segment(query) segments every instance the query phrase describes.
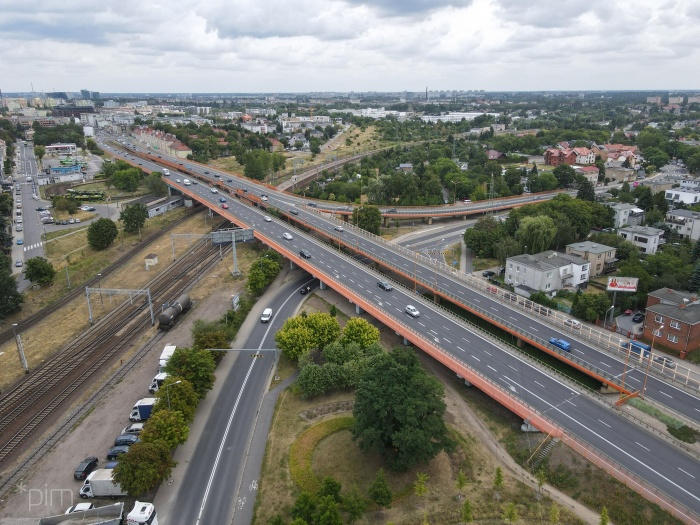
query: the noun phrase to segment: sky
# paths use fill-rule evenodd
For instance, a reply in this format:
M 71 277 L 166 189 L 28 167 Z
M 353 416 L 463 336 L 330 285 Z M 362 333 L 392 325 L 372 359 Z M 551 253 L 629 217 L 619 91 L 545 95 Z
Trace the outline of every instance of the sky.
M 0 0 L 0 89 L 5 92 L 54 91 L 146 92 L 151 93 L 378 91 L 470 90 L 700 90 L 700 0 L 205 0 L 6 0 Z

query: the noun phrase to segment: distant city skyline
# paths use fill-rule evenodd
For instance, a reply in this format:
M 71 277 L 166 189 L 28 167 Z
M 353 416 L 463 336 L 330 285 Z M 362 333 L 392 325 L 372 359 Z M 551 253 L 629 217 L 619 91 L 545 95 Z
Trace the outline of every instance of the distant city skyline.
M 662 3 L 651 0 L 424 0 L 310 0 L 294 3 L 273 0 L 253 2 L 247 0 L 198 2 L 187 0 L 162 5 L 134 0 L 94 2 L 79 0 L 41 5 L 0 0 L 2 7 L 0 52 L 1 92 L 39 92 L 91 90 L 112 93 L 238 93 L 386 91 L 459 90 L 513 91 L 700 90 L 700 32 L 700 1 L 674 0 Z

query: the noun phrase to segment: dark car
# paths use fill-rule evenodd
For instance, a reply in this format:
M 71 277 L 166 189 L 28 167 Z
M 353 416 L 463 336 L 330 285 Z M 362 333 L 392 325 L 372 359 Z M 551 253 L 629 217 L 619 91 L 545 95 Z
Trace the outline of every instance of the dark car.
M 219 202 L 223 203 L 228 201 L 227 200 L 227 199 L 223 197 L 220 197 L 219 200 Z
M 378 281 L 377 284 L 378 287 L 386 291 L 390 291 L 394 289 L 393 288 L 390 283 L 389 283 L 385 281 Z
M 130 446 L 140 441 L 137 435 L 131 434 L 120 434 L 115 440 L 113 445 L 118 446 L 126 445 Z
M 300 250 L 300 252 L 299 253 L 302 258 L 308 259 L 312 257 L 310 253 L 306 250 Z
M 386 214 L 387 213 L 397 213 L 397 209 L 395 208 L 394 208 L 387 210 Z
M 307 205 L 308 207 L 317 208 L 317 204 L 313 202 L 311 202 L 307 203 Z
M 225 180 L 227 181 L 225 182 L 232 183 L 233 181 L 233 179 L 229 178 Z
M 303 287 L 300 291 L 300 294 L 304 295 L 311 292 L 311 287 L 309 286 L 305 286 L 307 287 Z
M 210 174 L 208 173 L 210 172 L 205 170 L 204 173 L 206 174 Z
M 636 313 L 632 318 L 632 322 L 637 323 L 643 322 L 645 317 L 646 316 L 642 313 Z
M 46 208 L 44 207 L 38 207 L 37 206 L 36 211 L 46 211 Z
M 107 454 L 106 459 L 110 460 L 114 460 L 118 459 L 120 455 L 126 454 L 129 450 L 131 446 L 125 445 L 119 445 L 121 446 L 116 446 L 110 449 Z
M 61 221 L 61 225 L 68 225 L 68 221 L 65 219 L 64 219 Z
M 291 209 L 290 212 L 290 213 L 294 215 L 298 215 L 299 213 L 299 211 L 295 209 Z
M 496 273 L 492 271 L 484 271 L 482 274 L 482 276 L 486 278 L 490 278 L 496 275 Z
M 97 457 L 92 456 L 84 459 L 76 468 L 74 474 L 74 479 L 78 480 L 82 480 L 86 479 L 89 474 L 97 467 L 99 461 Z

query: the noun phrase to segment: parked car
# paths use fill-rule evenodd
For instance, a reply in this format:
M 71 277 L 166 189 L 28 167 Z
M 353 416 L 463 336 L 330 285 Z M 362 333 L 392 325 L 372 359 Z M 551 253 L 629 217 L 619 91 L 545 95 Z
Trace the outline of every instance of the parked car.
M 415 318 L 419 317 L 420 313 L 419 311 L 415 306 L 411 305 L 407 305 L 405 309 L 405 312 L 412 317 Z
M 136 434 L 121 434 L 115 439 L 114 444 L 116 446 L 126 445 L 130 446 L 140 441 Z
M 491 271 L 484 271 L 482 274 L 483 277 L 488 278 L 494 277 L 496 274 L 495 272 Z
M 97 457 L 91 456 L 81 461 L 74 471 L 74 479 L 78 480 L 82 480 L 86 479 L 89 474 L 97 467 L 99 461 Z
M 81 512 L 89 510 L 96 508 L 94 504 L 92 503 L 88 503 L 82 502 L 84 503 L 79 503 L 70 507 L 66 510 L 64 514 L 69 514 L 77 512 Z
M 18 267 L 22 267 L 23 265 L 23 261 L 18 259 L 19 260 L 16 260 L 15 266 Z
M 16 242 L 17 245 L 21 245 L 23 244 L 23 240 L 22 238 L 18 238 Z
M 385 281 L 378 281 L 377 284 L 378 287 L 386 291 L 392 291 L 393 289 L 392 285 L 389 283 Z
M 634 315 L 632 319 L 632 322 L 637 323 L 643 322 L 645 317 L 646 316 L 642 313 L 638 313 Z
M 129 450 L 131 446 L 125 445 L 122 445 L 113 447 L 109 450 L 107 454 L 106 459 L 110 460 L 114 460 L 118 459 L 120 455 L 126 454 Z
M 655 362 L 659 363 L 666 368 L 675 369 L 676 365 L 673 360 L 667 357 L 663 356 L 657 356 L 653 358 Z
M 134 423 L 129 425 L 122 430 L 121 434 L 132 434 L 136 435 L 140 434 L 143 430 L 144 426 L 144 423 Z
M 565 326 L 575 329 L 580 329 L 581 327 L 581 323 L 577 320 L 567 318 L 564 322 Z

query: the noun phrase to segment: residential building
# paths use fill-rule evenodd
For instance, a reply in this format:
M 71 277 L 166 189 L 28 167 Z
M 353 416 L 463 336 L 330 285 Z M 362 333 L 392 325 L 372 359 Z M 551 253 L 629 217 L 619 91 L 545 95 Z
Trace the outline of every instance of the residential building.
M 661 97 L 659 96 L 656 96 L 652 97 L 647 97 L 646 102 L 650 104 L 661 104 L 662 102 Z
M 632 204 L 622 203 L 615 203 L 610 205 L 614 212 L 614 228 L 621 228 L 625 226 L 629 225 L 629 218 L 630 212 L 636 208 L 636 206 Z
M 566 287 L 577 287 L 585 284 L 589 278 L 590 263 L 586 260 L 577 255 L 563 254 L 552 251 L 548 251 L 531 255 L 527 254 L 511 257 L 506 260 L 505 281 L 515 287 L 533 291 L 540 291 L 551 293 Z
M 609 271 L 614 270 L 614 263 L 618 260 L 616 257 L 616 248 L 588 241 L 573 243 L 566 246 L 566 254 L 575 255 L 580 257 L 590 263 L 590 278 L 595 277 Z
M 618 235 L 639 247 L 643 254 L 655 254 L 659 246 L 662 242 L 662 237 L 664 230 L 651 227 L 644 227 L 635 225 L 618 230 Z
M 700 96 L 689 96 L 687 102 L 689 103 L 687 104 L 696 103 L 700 103 Z
M 590 182 L 595 186 L 598 184 L 598 179 L 600 172 L 599 168 L 595 166 L 584 166 L 580 167 L 575 165 L 574 169 L 583 176 Z
M 635 207 L 629 212 L 627 225 L 632 226 L 643 226 L 645 221 L 645 212 L 643 209 Z
M 506 154 L 495 150 L 487 150 L 487 156 L 488 160 L 495 160 L 505 158 L 508 156 Z
M 697 204 L 700 200 L 700 191 L 695 189 L 686 188 L 682 188 L 673 188 L 666 190 L 665 197 L 669 204 L 673 204 L 681 202 L 687 205 Z
M 677 96 L 675 97 L 669 97 L 669 104 L 683 104 L 684 102 L 684 97 L 682 96 Z
M 667 287 L 648 293 L 643 336 L 649 341 L 654 341 L 659 345 L 678 352 L 682 359 L 700 346 L 700 301 L 697 294 L 686 291 L 677 291 Z
M 583 147 L 573 148 L 572 150 L 576 155 L 576 164 L 586 165 L 590 165 L 595 163 L 595 155 L 589 148 Z
M 700 239 L 700 213 L 694 211 L 682 209 L 667 211 L 665 223 L 669 225 L 674 232 L 678 234 L 681 239 L 689 239 L 693 241 Z
M 131 135 L 135 139 L 147 144 L 155 150 L 160 150 L 170 155 L 175 156 L 181 159 L 185 159 L 192 154 L 192 150 L 181 142 L 173 135 L 159 130 L 155 130 L 148 127 L 140 127 L 133 130 Z

